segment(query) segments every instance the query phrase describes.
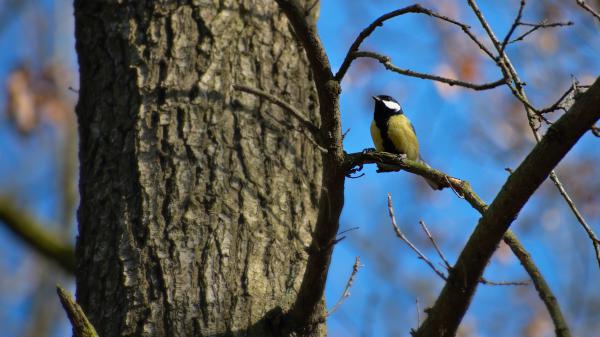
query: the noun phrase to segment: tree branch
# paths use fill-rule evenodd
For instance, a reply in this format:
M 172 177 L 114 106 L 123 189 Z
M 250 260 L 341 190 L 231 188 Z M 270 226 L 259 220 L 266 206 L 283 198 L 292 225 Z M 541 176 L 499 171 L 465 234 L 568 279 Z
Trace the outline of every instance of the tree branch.
M 475 0 L 468 0 L 469 5 L 482 25 L 499 54 L 497 65 L 500 67 L 505 76 L 511 80 L 514 86 L 507 82 L 507 84 L 515 96 L 522 102 L 526 111 L 529 125 L 535 139 L 539 143 L 541 139 L 538 129 L 535 125 L 535 117 L 541 118 L 541 112 L 532 106 L 527 97 L 523 84 L 518 75 L 508 56 L 504 51 L 479 8 Z M 590 238 L 594 248 L 598 264 L 600 267 L 600 243 L 597 237 L 593 231 L 579 211 L 559 179 L 553 169 L 550 173 L 550 178 L 573 213 Z M 589 127 L 595 135 L 594 124 Z M 561 100 L 569 93 L 567 92 Z
M 600 268 L 600 241 L 589 224 L 587 222 L 563 186 L 554 172 L 551 172 L 551 180 L 552 180 L 570 209 L 573 213 L 578 221 L 582 226 L 590 239 L 592 243 L 595 253 L 596 260 Z
M 583 135 L 600 117 L 600 110 L 595 108 L 600 104 L 600 79 L 577 100 L 571 109 L 549 128 L 548 132 L 509 178 L 482 217 L 462 252 L 450 274 L 447 282 L 422 326 L 416 331 L 415 336 L 454 336 L 460 322 L 468 307 L 485 268 L 492 254 L 521 209 L 534 192 L 549 175 L 558 163 Z
M 501 50 L 504 51 L 512 35 L 521 22 L 522 14 L 526 3 L 525 0 L 520 0 L 520 2 L 519 9 L 515 18 L 512 25 L 511 26 L 503 41 L 501 46 Z
M 448 17 L 441 15 L 423 7 L 418 4 L 416 4 L 384 14 L 375 20 L 360 33 L 350 47 L 340 68 L 335 76 L 336 81 L 341 81 L 345 75 L 354 59 L 353 55 L 359 50 L 360 46 L 365 39 L 372 34 L 377 27 L 382 26 L 384 22 L 395 17 L 410 13 L 424 14 L 448 22 L 461 28 L 474 43 L 485 53 L 490 57 L 494 58 L 493 54 L 484 46 L 470 30 L 469 26 Z
M 327 316 L 329 316 L 337 310 L 341 305 L 350 295 L 350 290 L 352 286 L 360 267 L 361 267 L 360 260 L 359 256 L 356 256 L 353 266 L 351 274 L 347 282 L 342 294 L 334 306 L 327 312 Z
M 365 164 L 370 163 L 376 163 L 386 165 L 386 168 L 395 168 L 409 172 L 433 180 L 443 187 L 449 187 L 460 197 L 465 200 L 476 210 L 483 215 L 489 206 L 471 189 L 470 182 L 451 177 L 440 171 L 421 165 L 421 163 L 403 159 L 396 155 L 382 152 L 360 152 L 347 155 L 347 160 L 351 173 L 357 170 L 352 168 L 356 166 L 360 167 Z M 548 300 L 555 297 L 529 254 L 521 254 L 527 251 L 518 240 L 515 234 L 509 229 L 503 237 L 503 241 L 509 246 L 524 268 L 530 277 L 539 293 L 544 293 L 540 297 L 546 306 L 553 320 L 556 328 L 566 326 L 565 321 L 557 302 Z M 564 333 L 559 336 L 565 337 L 570 335 Z
M 560 306 L 552 291 L 538 269 L 529 253 L 522 246 L 512 231 L 508 230 L 502 240 L 508 245 L 519 260 L 524 269 L 533 277 L 535 277 L 533 282 L 539 297 L 544 303 L 554 324 L 556 337 L 567 337 L 571 336 L 568 326 L 560 308 Z
M 481 207 L 485 207 L 485 203 L 473 192 L 468 182 L 457 178 L 452 177 L 421 162 L 410 160 L 395 154 L 384 152 L 363 152 L 346 154 L 344 168 L 348 175 L 361 171 L 364 164 L 380 164 L 385 166 L 387 170 L 406 171 L 423 177 L 433 181 L 442 188 L 451 188 L 457 191 L 475 208 L 479 210 Z
M 306 128 L 314 135 L 318 136 L 320 133 L 320 129 L 309 120 L 300 110 L 279 98 L 264 91 L 258 89 L 243 85 L 238 84 L 234 84 L 233 87 L 236 90 L 252 94 L 258 96 L 267 100 L 289 112 Z
M 551 28 L 560 27 L 570 26 L 573 25 L 573 21 L 562 22 L 546 23 L 545 21 L 537 24 L 522 23 L 518 23 L 523 26 L 527 26 L 531 27 L 530 29 L 516 38 L 508 42 L 509 44 L 512 43 L 523 40 L 525 37 L 539 29 Z
M 583 0 L 576 0 L 576 3 L 582 8 L 588 12 L 593 16 L 599 21 L 600 21 L 600 14 L 597 12 Z
M 433 246 L 436 251 L 438 255 L 442 260 L 447 270 L 451 270 L 451 266 L 447 259 L 440 248 L 423 220 L 420 220 L 419 223 L 421 227 L 426 234 L 429 240 Z
M 74 274 L 75 268 L 75 253 L 72 245 L 60 239 L 46 230 L 27 214 L 17 209 L 9 199 L 4 198 L 0 198 L 0 221 L 4 223 L 6 227 L 41 255 L 55 262 L 69 274 Z
M 73 328 L 73 337 L 99 337 L 95 329 L 91 323 L 90 323 L 82 309 L 75 301 L 72 297 L 66 290 L 59 286 L 57 286 L 57 293 L 59 297 L 61 303 L 66 312 L 69 319 Z
M 491 89 L 507 83 L 505 79 L 501 79 L 494 82 L 482 84 L 477 84 L 443 77 L 424 73 L 416 72 L 409 69 L 405 69 L 399 68 L 392 64 L 390 57 L 369 51 L 358 51 L 352 55 L 354 59 L 363 57 L 364 58 L 371 58 L 380 62 L 386 69 L 403 75 L 436 81 L 445 83 L 451 86 L 455 85 L 479 91 Z
M 396 219 L 394 213 L 392 200 L 390 192 L 387 195 L 388 210 L 388 214 L 390 218 L 393 229 L 397 237 L 400 239 L 410 247 L 420 260 L 424 261 L 438 276 L 444 280 L 448 280 L 446 276 L 442 271 L 438 270 L 432 262 L 406 237 L 397 224 Z
M 321 144 L 322 143 L 321 136 L 321 130 L 307 118 L 304 115 L 300 110 L 279 98 L 264 91 L 254 88 L 238 84 L 234 84 L 233 87 L 236 90 L 252 94 L 265 99 L 291 113 L 301 124 L 303 128 L 300 130 L 307 138 L 310 141 L 323 152 L 328 152 Z M 310 134 L 305 133 L 306 129 Z

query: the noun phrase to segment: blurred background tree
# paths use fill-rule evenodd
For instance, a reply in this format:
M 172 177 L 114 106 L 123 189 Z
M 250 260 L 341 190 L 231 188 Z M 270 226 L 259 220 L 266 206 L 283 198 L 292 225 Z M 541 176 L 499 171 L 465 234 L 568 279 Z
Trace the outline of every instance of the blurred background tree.
M 5 88 L 0 94 L 0 190 L 4 206 L 18 209 L 62 241 L 74 243 L 77 175 L 74 105 L 77 98 L 77 69 L 73 35 L 72 2 L 59 0 L 7 0 L 0 2 L 0 77 Z M 341 230 L 353 228 L 337 246 L 325 296 L 330 307 L 339 299 L 351 271 L 355 256 L 360 255 L 363 266 L 351 287 L 351 296 L 328 318 L 329 336 L 403 336 L 422 319 L 416 313 L 432 303 L 443 283 L 394 236 L 386 212 L 386 192 L 393 193 L 399 226 L 432 259 L 435 255 L 417 222 L 424 219 L 452 264 L 479 216 L 450 191 L 432 192 L 418 179 L 408 174 L 376 174 L 370 166 L 363 178 L 348 181 Z M 388 93 L 399 100 L 414 124 L 421 141 L 423 156 L 436 168 L 469 181 L 484 200 L 490 201 L 506 178 L 505 168 L 514 168 L 534 144 L 523 107 L 504 86 L 482 93 L 390 73 L 375 61 L 363 59 L 356 62 L 343 82 L 342 111 L 344 129 L 350 129 L 344 140 L 348 153 L 371 147 L 368 129 L 372 114 L 371 95 Z M 555 292 L 575 336 L 595 336 L 600 329 L 600 291 L 596 286 L 600 275 L 592 245 L 552 183 L 547 181 L 522 211 L 513 228 L 531 252 Z M 574 80 L 587 85 L 599 74 L 599 21 L 573 1 L 543 0 L 527 2 L 522 21 L 529 23 L 573 21 L 572 26 L 540 29 L 509 45 L 507 51 L 526 84 L 528 95 L 536 106 L 547 106 L 556 101 Z M 54 260 L 45 258 L 3 225 L 0 230 L 0 336 L 59 336 L 70 332 L 53 290 L 56 283 L 73 284 L 70 274 Z M 388 55 L 400 67 L 481 83 L 501 77 L 496 65 L 484 57 L 459 29 L 417 16 L 406 16 L 388 22 L 365 42 L 363 48 Z M 553 336 L 553 325 L 532 286 L 484 286 L 480 288 L 460 330 L 461 336 L 492 336 L 521 335 L 529 337 Z M 348 47 L 360 30 L 381 14 L 411 4 L 383 1 L 353 2 L 323 1 L 318 26 L 334 69 L 338 68 Z M 600 156 L 600 140 L 588 133 L 556 170 L 586 219 L 597 232 L 600 221 L 600 178 L 597 173 Z M 506 246 L 501 244 L 485 274 L 488 280 L 511 281 L 528 278 Z M 481 3 L 493 29 L 502 37 L 509 29 L 519 7 L 519 0 Z M 423 5 L 471 25 L 481 39 L 485 36 L 472 13 L 462 1 L 425 1 Z M 528 27 L 518 27 L 515 38 L 528 31 Z M 562 113 L 558 111 L 546 116 L 553 121 Z M 589 0 L 587 4 L 597 9 L 600 2 Z

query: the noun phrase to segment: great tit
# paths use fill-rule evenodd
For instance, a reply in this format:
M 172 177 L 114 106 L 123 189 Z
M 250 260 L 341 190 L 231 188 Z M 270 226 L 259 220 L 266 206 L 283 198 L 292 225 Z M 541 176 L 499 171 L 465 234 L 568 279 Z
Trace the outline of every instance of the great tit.
M 372 96 L 375 102 L 374 117 L 370 129 L 371 134 L 376 150 L 397 154 L 404 154 L 408 160 L 419 161 L 427 165 L 422 159 L 419 153 L 419 146 L 415 130 L 409 119 L 405 116 L 399 103 L 392 97 L 386 95 Z M 437 182 L 425 179 L 429 186 L 435 190 L 441 189 Z

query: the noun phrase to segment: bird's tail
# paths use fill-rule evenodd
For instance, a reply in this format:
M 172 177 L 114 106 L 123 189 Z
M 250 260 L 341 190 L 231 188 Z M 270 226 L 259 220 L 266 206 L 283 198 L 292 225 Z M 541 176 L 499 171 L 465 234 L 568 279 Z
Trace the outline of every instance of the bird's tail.
M 432 189 L 437 190 L 441 190 L 442 188 L 438 183 L 429 179 L 425 178 L 424 178 L 427 183 Z M 429 168 L 432 168 L 420 157 L 419 156 L 419 161 L 423 164 Z

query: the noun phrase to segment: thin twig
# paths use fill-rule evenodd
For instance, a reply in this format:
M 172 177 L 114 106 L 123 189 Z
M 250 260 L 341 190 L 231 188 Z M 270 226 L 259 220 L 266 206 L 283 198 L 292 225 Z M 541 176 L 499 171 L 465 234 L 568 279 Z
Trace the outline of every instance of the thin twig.
M 548 107 L 537 111 L 538 114 L 543 114 L 553 112 L 560 109 L 564 109 L 566 108 L 560 106 L 561 104 L 565 99 L 575 88 L 574 86 L 570 86 L 568 90 L 566 90 L 564 94 L 554 103 Z
M 512 24 L 501 45 L 501 49 L 503 52 L 509 42 L 511 37 L 515 30 L 519 25 L 521 21 L 522 14 L 526 3 L 525 0 L 521 0 L 520 3 L 519 9 L 515 18 Z
M 599 21 L 600 21 L 600 14 L 596 11 L 583 0 L 576 0 L 576 3 L 581 7 L 592 15 Z
M 351 228 L 350 228 L 342 231 L 338 233 L 338 235 L 342 235 L 351 231 L 357 230 L 361 227 L 356 226 Z
M 328 316 L 335 312 L 350 295 L 350 290 L 352 286 L 360 267 L 361 267 L 359 256 L 356 256 L 355 260 L 350 277 L 349 278 L 342 294 L 334 306 L 327 312 L 326 316 Z
M 588 236 L 592 242 L 596 257 L 597 262 L 600 268 L 600 241 L 589 224 L 587 222 L 578 209 L 572 199 L 563 186 L 554 172 L 552 172 L 550 176 L 551 180 L 552 180 L 570 209 L 571 209 L 573 213 L 578 221 L 582 226 L 586 232 Z
M 343 62 L 335 76 L 336 81 L 341 81 L 355 58 L 353 55 L 359 50 L 361 44 L 367 37 L 371 35 L 376 28 L 382 26 L 385 21 L 408 13 L 412 13 L 423 14 L 437 18 L 455 25 L 461 28 L 466 35 L 486 54 L 492 58 L 494 58 L 493 54 L 484 46 L 470 30 L 470 26 L 445 16 L 438 14 L 417 4 L 384 14 L 375 20 L 360 33 L 352 44 L 347 52 Z
M 420 251 L 403 233 L 397 224 L 394 213 L 391 194 L 389 193 L 387 194 L 388 204 L 388 212 L 395 234 L 399 238 L 404 242 L 417 254 L 418 258 L 424 261 L 438 276 L 444 280 L 448 280 L 446 276 L 442 271 L 438 270 L 432 262 L 422 253 Z
M 367 51 L 358 51 L 353 54 L 353 58 L 371 58 L 380 62 L 386 69 L 403 75 L 445 83 L 451 86 L 459 86 L 479 91 L 491 89 L 502 85 L 506 83 L 505 79 L 501 79 L 494 82 L 482 84 L 477 84 L 443 77 L 435 75 L 417 72 L 407 69 L 399 68 L 392 64 L 390 57 L 373 52 Z
M 420 220 L 419 223 L 429 239 L 437 253 L 444 263 L 446 270 L 450 271 L 452 267 L 448 261 L 435 240 L 429 230 L 424 221 Z M 530 284 L 528 281 L 490 281 L 483 277 L 481 277 L 479 281 L 481 284 L 495 286 L 526 286 Z
M 546 28 L 562 27 L 574 25 L 572 21 L 564 22 L 547 23 L 544 21 L 538 24 L 521 23 L 519 24 L 523 26 L 527 26 L 532 27 L 524 33 L 507 43 L 511 44 L 522 40 L 527 36 L 539 29 Z
M 254 88 L 238 84 L 234 84 L 233 87 L 236 90 L 252 94 L 265 99 L 291 113 L 302 125 L 300 132 L 322 152 L 327 154 L 327 150 L 321 144 L 321 137 L 319 128 L 304 116 L 304 115 L 300 110 L 279 98 L 264 91 Z M 307 131 L 311 134 L 308 134 L 304 131 Z
M 450 264 L 441 250 L 423 220 L 420 220 L 419 223 L 424 231 L 437 252 L 439 257 L 441 258 L 444 263 L 447 270 L 451 270 L 451 266 Z
M 482 277 L 483 278 L 480 278 L 479 282 L 485 285 L 502 286 L 526 286 L 530 285 L 530 281 L 502 281 L 498 282 L 494 281 L 490 281 Z
M 466 198 L 458 192 L 453 186 L 450 182 L 448 177 L 445 177 L 446 181 L 447 179 L 448 184 L 457 197 L 461 199 L 462 199 Z
M 418 298 L 415 298 L 416 311 L 417 325 L 417 329 L 420 325 L 420 310 Z M 413 330 L 414 332 L 414 329 Z
M 390 193 L 388 193 L 388 211 L 396 236 L 404 242 L 417 254 L 418 258 L 422 260 L 439 276 L 446 281 L 448 277 L 443 272 L 436 268 L 432 262 L 406 237 L 397 224 L 395 217 Z M 420 219 L 419 223 L 434 247 L 438 255 L 444 263 L 446 270 L 451 271 L 452 267 L 439 247 L 424 222 Z M 529 285 L 529 282 L 523 281 L 500 281 L 502 282 L 490 281 L 481 276 L 478 282 L 485 285 L 500 286 L 520 286 Z
M 345 138 L 347 135 L 351 130 L 351 128 L 348 128 L 342 135 L 342 139 L 346 139 Z
M 555 327 L 556 336 L 561 337 L 570 337 L 570 332 L 567 323 L 561 311 L 560 306 L 557 300 L 549 286 L 543 277 L 541 277 L 541 273 L 538 269 L 531 256 L 520 243 L 512 231 L 508 231 L 504 236 L 503 240 L 511 249 L 529 275 L 536 275 L 540 276 L 531 278 L 540 298 L 545 305 L 550 315 Z
M 252 94 L 260 97 L 265 99 L 289 112 L 307 128 L 312 132 L 318 134 L 320 131 L 318 127 L 307 118 L 304 115 L 299 109 L 293 106 L 279 98 L 274 95 L 268 93 L 259 89 L 243 85 L 238 84 L 234 84 L 233 87 L 236 90 Z

